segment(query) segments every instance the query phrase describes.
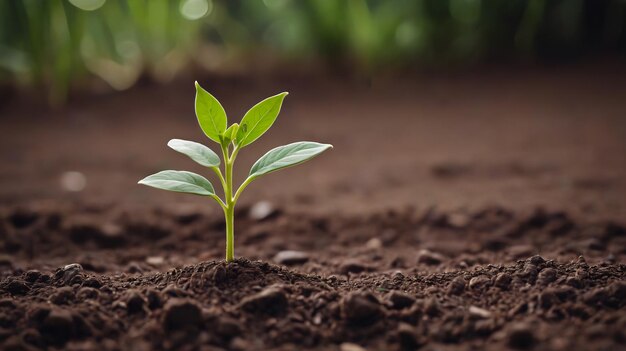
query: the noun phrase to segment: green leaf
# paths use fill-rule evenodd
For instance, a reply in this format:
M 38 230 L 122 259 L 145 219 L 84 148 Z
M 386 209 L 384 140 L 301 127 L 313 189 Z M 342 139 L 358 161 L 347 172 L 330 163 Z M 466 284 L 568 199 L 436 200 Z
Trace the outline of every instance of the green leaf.
M 209 148 L 202 144 L 191 141 L 184 140 L 178 139 L 171 139 L 167 145 L 174 150 L 181 153 L 186 155 L 199 164 L 208 167 L 218 167 L 220 164 L 220 159 L 218 155 Z
M 195 109 L 196 114 L 199 124 L 205 135 L 215 142 L 220 143 L 220 135 L 226 130 L 227 124 L 227 117 L 224 109 L 216 98 L 201 87 L 196 80 L 195 84 L 196 88 Z
M 288 92 L 284 92 L 268 98 L 260 102 L 254 106 L 245 114 L 240 123 L 240 126 L 237 133 L 236 142 L 240 148 L 252 143 L 267 131 L 272 125 L 276 119 L 280 111 L 284 99 Z
M 149 176 L 137 182 L 147 186 L 170 191 L 195 194 L 208 196 L 215 195 L 214 189 L 211 183 L 206 178 L 194 173 L 186 171 L 165 170 Z
M 313 142 L 296 142 L 294 143 L 282 146 L 272 149 L 259 159 L 252 167 L 250 171 L 249 177 L 255 178 L 265 174 L 302 163 L 315 157 L 328 149 L 332 148 L 332 145 Z
M 225 131 L 222 136 L 222 144 L 223 146 L 227 146 L 235 137 L 237 133 L 239 127 L 239 123 L 235 123 L 229 127 Z

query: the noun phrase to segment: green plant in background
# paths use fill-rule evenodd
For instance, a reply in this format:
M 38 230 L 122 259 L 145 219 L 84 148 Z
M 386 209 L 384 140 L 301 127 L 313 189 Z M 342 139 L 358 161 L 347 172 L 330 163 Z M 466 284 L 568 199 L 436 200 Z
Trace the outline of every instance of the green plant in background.
M 45 94 L 50 105 L 64 104 L 73 82 L 84 83 L 86 78 L 96 77 L 118 91 L 129 88 L 143 75 L 162 82 L 167 81 L 188 66 L 201 38 L 201 28 L 206 22 L 202 20 L 212 9 L 212 2 L 208 0 L 138 0 L 134 1 L 118 0 L 9 0 L 0 2 L 0 84 L 10 80 L 17 85 L 34 87 Z
M 347 1 L 325 0 L 272 0 L 254 1 L 232 0 L 4 0 L 0 2 L 0 84 L 30 87 L 39 96 L 46 95 L 51 105 L 63 104 L 71 88 L 83 91 L 94 83 L 105 83 L 117 91 L 129 88 L 143 76 L 163 83 L 190 68 L 222 73 L 256 71 L 260 61 L 284 71 L 284 63 L 303 64 L 319 61 L 352 73 L 369 75 L 414 67 L 467 65 L 484 60 L 518 57 L 527 60 L 557 57 L 568 58 L 595 51 L 624 52 L 626 48 L 626 0 L 508 0 L 355 0 Z
M 193 160 L 215 172 L 223 188 L 224 200 L 219 197 L 210 181 L 200 175 L 191 172 L 170 170 L 162 171 L 140 180 L 139 184 L 170 191 L 194 194 L 212 198 L 220 205 L 224 212 L 226 224 L 226 261 L 234 260 L 234 208 L 241 194 L 248 185 L 260 176 L 307 161 L 332 147 L 332 145 L 303 141 L 277 147 L 269 151 L 254 163 L 245 181 L 235 190 L 233 186 L 233 166 L 239 151 L 259 138 L 272 126 L 280 111 L 286 92 L 268 98 L 255 105 L 245 114 L 240 123 L 234 123 L 228 126 L 226 113 L 218 100 L 205 90 L 196 82 L 195 110 L 200 127 L 207 137 L 220 145 L 224 164 L 224 173 L 220 167 L 220 157 L 205 145 L 188 140 L 173 139 L 168 142 L 168 146 L 176 151 L 186 155 Z

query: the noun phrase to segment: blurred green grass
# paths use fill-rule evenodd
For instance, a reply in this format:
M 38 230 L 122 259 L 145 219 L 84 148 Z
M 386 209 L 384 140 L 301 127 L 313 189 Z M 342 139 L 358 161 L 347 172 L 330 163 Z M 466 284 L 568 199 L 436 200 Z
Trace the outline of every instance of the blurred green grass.
M 52 105 L 63 104 L 71 88 L 84 90 L 94 81 L 118 90 L 128 89 L 142 77 L 164 82 L 189 69 L 210 71 L 215 73 L 250 72 L 261 68 L 292 69 L 299 67 L 331 67 L 349 72 L 368 75 L 383 71 L 397 71 L 425 67 L 451 67 L 506 60 L 569 60 L 597 53 L 623 53 L 626 46 L 626 0 L 346 0 L 266 0 L 260 1 L 172 0 L 4 0 L 0 2 L 0 84 L 38 91 Z

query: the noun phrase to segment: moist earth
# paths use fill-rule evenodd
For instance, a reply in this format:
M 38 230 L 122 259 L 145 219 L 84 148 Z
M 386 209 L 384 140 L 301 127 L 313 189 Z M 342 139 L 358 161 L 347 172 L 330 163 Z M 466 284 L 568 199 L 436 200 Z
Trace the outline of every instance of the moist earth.
M 87 96 L 74 95 L 67 106 L 54 110 L 41 108 L 28 96 L 3 99 L 0 115 L 0 350 L 286 350 L 383 351 L 395 350 L 626 350 L 626 161 L 626 128 L 625 109 L 626 65 L 611 60 L 553 67 L 485 67 L 465 72 L 408 74 L 404 78 L 380 76 L 364 80 L 323 76 L 188 77 L 163 85 L 142 84 L 122 93 Z M 269 149 L 298 140 L 318 140 L 336 147 L 310 163 L 256 180 L 242 196 L 236 213 L 235 262 L 224 263 L 224 219 L 217 206 L 203 198 L 163 192 L 136 185 L 138 179 L 164 169 L 183 169 L 206 174 L 206 170 L 164 146 L 171 137 L 206 142 L 194 119 L 192 82 L 197 79 L 223 103 L 232 123 L 261 98 L 283 91 L 291 92 L 273 129 L 239 154 L 234 181 L 239 184 L 254 161 Z
M 626 227 L 612 222 L 579 223 L 562 212 L 551 212 L 538 208 L 528 213 L 515 213 L 502 208 L 486 208 L 473 213 L 452 213 L 410 208 L 358 216 L 313 217 L 275 208 L 258 218 L 258 212 L 245 207 L 239 211 L 237 247 L 246 256 L 229 263 L 213 260 L 185 265 L 186 261 L 217 253 L 204 251 L 209 240 L 215 248 L 223 247 L 223 219 L 216 214 L 162 209 L 134 211 L 135 217 L 108 207 L 84 210 L 85 205 L 64 212 L 42 208 L 6 208 L 2 217 L 1 245 L 8 254 L 2 257 L 2 281 L 0 285 L 0 339 L 4 350 L 64 349 L 77 350 L 349 350 L 530 349 L 553 350 L 590 349 L 614 350 L 626 347 L 626 265 Z M 179 263 L 180 267 L 161 272 L 162 268 Z M 62 262 L 73 256 L 76 262 Z

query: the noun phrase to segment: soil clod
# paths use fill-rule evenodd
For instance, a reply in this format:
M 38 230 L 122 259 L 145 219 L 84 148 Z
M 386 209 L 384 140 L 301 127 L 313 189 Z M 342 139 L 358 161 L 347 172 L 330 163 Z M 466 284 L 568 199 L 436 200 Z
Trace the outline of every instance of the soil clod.
M 533 347 L 536 343 L 535 336 L 532 329 L 529 325 L 521 323 L 517 323 L 510 327 L 507 333 L 507 342 L 509 347 L 516 349 L 529 349 Z
M 470 279 L 469 284 L 469 288 L 472 290 L 482 290 L 489 286 L 491 283 L 491 281 L 487 276 L 483 275 L 479 275 L 481 276 L 474 277 Z
M 343 299 L 341 305 L 341 312 L 343 317 L 349 324 L 358 325 L 369 325 L 375 323 L 382 317 L 384 313 L 378 299 L 370 293 L 357 292 L 350 294 Z
M 360 273 L 372 270 L 373 269 L 369 266 L 358 260 L 353 259 L 349 259 L 340 265 L 339 269 L 342 274 L 356 273 Z
M 62 218 L 50 242 L 38 241 L 31 253 L 50 258 L 51 262 L 23 264 L 28 251 L 0 257 L 0 349 L 137 350 L 282 350 L 286 349 L 319 350 L 405 350 L 446 348 L 451 345 L 459 349 L 526 349 L 559 351 L 583 345 L 591 349 L 622 349 L 625 343 L 623 317 L 626 295 L 624 252 L 616 248 L 622 235 L 603 236 L 607 226 L 594 224 L 593 230 L 575 222 L 575 229 L 552 237 L 548 232 L 555 215 L 545 212 L 526 217 L 500 209 L 470 214 L 454 225 L 435 212 L 429 215 L 395 212 L 345 219 L 286 216 L 271 220 L 255 221 L 242 217 L 240 226 L 245 234 L 262 229 L 272 233 L 254 244 L 255 248 L 241 247 L 242 255 L 258 255 L 262 260 L 235 259 L 231 262 L 210 260 L 165 270 L 168 265 L 184 262 L 183 254 L 191 252 L 209 257 L 223 254 L 202 244 L 210 236 L 223 241 L 219 217 L 209 214 L 182 219 L 164 210 L 144 224 L 140 219 L 109 216 L 93 225 L 102 230 L 102 223 L 116 223 L 129 235 L 122 251 L 91 241 L 81 244 L 73 242 L 65 228 L 72 222 Z M 577 258 L 580 253 L 573 236 L 595 235 L 605 243 L 605 250 Z M 289 252 L 280 233 L 316 232 L 316 236 L 293 236 L 293 246 L 304 250 Z M 38 221 L 20 230 L 24 238 L 38 238 L 44 222 Z M 39 248 L 58 254 L 59 250 L 79 250 L 70 258 L 56 259 Z M 156 227 L 172 233 L 146 241 L 144 236 Z M 513 258 L 511 247 L 529 246 L 532 253 Z M 393 239 L 365 245 L 379 233 L 393 233 Z M 502 239 L 503 247 L 484 250 L 486 240 Z M 527 242 L 538 242 L 543 256 L 531 256 L 540 250 Z M 417 245 L 430 248 L 415 256 Z M 615 262 L 605 262 L 611 248 Z M 340 254 L 349 246 L 351 259 Z M 132 274 L 126 271 L 132 264 L 138 267 Z M 19 230 L 6 223 L 4 230 Z M 513 230 L 524 232 L 506 236 Z M 51 266 L 63 267 L 51 272 Z M 328 245 L 321 250 L 315 245 Z M 273 259 L 278 265 L 266 262 Z
M 408 294 L 398 291 L 393 290 L 388 296 L 389 301 L 390 301 L 393 308 L 398 309 L 402 309 L 410 307 L 415 303 L 415 298 Z
M 499 273 L 496 277 L 495 282 L 495 286 L 499 287 L 499 288 L 504 290 L 508 289 L 510 284 L 512 280 L 512 276 L 510 274 L 506 273 Z
M 52 309 L 44 319 L 40 329 L 40 331 L 44 337 L 51 344 L 57 346 L 61 346 L 67 342 L 74 334 L 74 327 L 72 315 L 69 311 L 60 309 Z
M 126 306 L 128 314 L 133 314 L 138 313 L 143 311 L 146 302 L 144 298 L 138 291 L 134 290 L 128 290 L 124 299 Z
M 259 293 L 245 298 L 241 303 L 242 309 L 250 313 L 258 315 L 266 315 L 275 316 L 284 314 L 287 310 L 288 304 L 287 296 L 282 289 L 275 287 L 268 287 Z
M 163 326 L 166 331 L 174 331 L 183 329 L 199 327 L 202 322 L 202 315 L 200 307 L 197 304 L 190 300 L 173 298 L 167 302 L 164 308 Z
M 447 293 L 450 295 L 458 295 L 464 292 L 467 283 L 466 280 L 462 277 L 456 277 L 449 283 L 447 289 Z

